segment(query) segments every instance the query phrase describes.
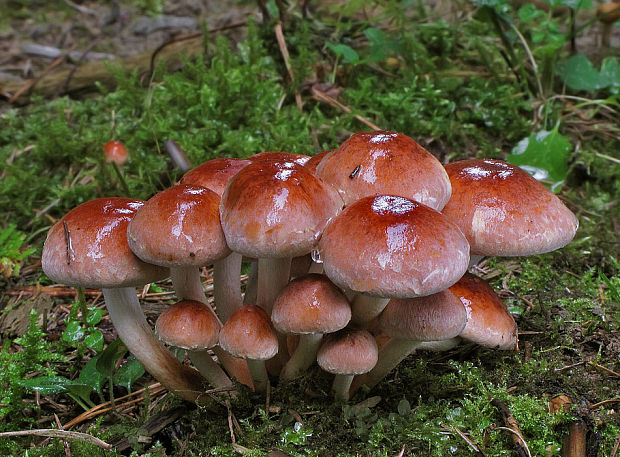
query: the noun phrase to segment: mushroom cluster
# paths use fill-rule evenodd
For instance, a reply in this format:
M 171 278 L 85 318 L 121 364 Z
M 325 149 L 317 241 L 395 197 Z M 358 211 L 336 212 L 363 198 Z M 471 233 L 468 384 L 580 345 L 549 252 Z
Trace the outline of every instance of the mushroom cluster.
M 325 371 L 335 375 L 333 387 L 336 398 L 346 401 L 360 386 L 373 387 L 414 350 L 447 350 L 465 339 L 490 348 L 512 349 L 517 346 L 517 327 L 506 307 L 488 284 L 467 272 L 474 256 L 519 256 L 547 252 L 562 247 L 575 236 L 578 220 L 555 195 L 519 168 L 498 160 L 468 160 L 444 165 L 412 139 L 397 132 L 356 133 L 339 147 L 314 157 L 268 151 L 246 159 L 214 159 L 188 172 L 178 184 L 144 201 L 116 198 L 97 199 L 76 207 L 50 229 L 43 251 L 42 268 L 52 279 L 69 285 L 103 288 L 106 305 L 120 338 L 151 375 L 183 398 L 194 402 L 203 390 L 204 381 L 217 388 L 231 389 L 233 378 L 259 392 L 265 392 L 273 379 L 285 382 L 303 375 L 316 362 Z M 134 287 L 170 276 L 179 301 L 159 316 L 154 333 L 142 313 Z M 214 308 L 207 299 L 199 276 L 200 266 L 214 265 Z M 195 369 L 180 363 L 163 343 L 186 349 Z M 249 280 L 243 294 L 240 279 L 242 260 L 251 262 Z

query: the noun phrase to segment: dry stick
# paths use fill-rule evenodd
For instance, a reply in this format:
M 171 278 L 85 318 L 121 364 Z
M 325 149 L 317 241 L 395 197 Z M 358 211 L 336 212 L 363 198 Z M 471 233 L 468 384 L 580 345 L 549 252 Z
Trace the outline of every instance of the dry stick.
M 184 34 L 176 36 L 173 39 L 162 44 L 155 49 L 151 55 L 149 71 L 149 80 L 152 76 L 155 68 L 155 58 L 163 49 L 171 44 L 200 37 L 204 34 L 201 30 L 200 32 L 193 32 L 188 34 Z M 242 27 L 248 25 L 246 20 L 226 24 L 207 31 L 211 33 L 223 31 L 235 28 Z
M 507 406 L 497 399 L 491 399 L 491 404 L 497 408 L 500 412 L 507 427 L 496 427 L 499 429 L 506 430 L 512 433 L 513 442 L 515 446 L 515 451 L 519 457 L 531 457 L 531 454 L 524 438 L 520 430 L 519 425 Z
M 615 440 L 614 446 L 610 455 L 610 457 L 616 457 L 617 454 L 619 449 L 620 449 L 620 434 Z
M 292 83 L 294 84 L 294 76 L 290 62 L 290 58 L 286 44 L 282 28 L 282 23 L 280 19 L 275 23 L 274 29 L 279 48 L 284 60 L 285 66 L 286 68 Z M 295 87 L 295 99 L 297 106 L 300 111 L 303 111 L 303 105 L 302 101 L 301 96 L 297 87 Z
M 66 53 L 54 59 L 48 67 L 46 67 L 38 77 L 29 80 L 22 86 L 9 98 L 8 102 L 12 104 L 24 93 L 32 88 L 46 75 L 52 70 L 56 67 L 63 63 L 66 58 Z
M 589 409 L 595 409 L 605 404 L 615 402 L 620 402 L 620 398 L 612 398 L 614 399 L 610 399 L 599 402 L 589 406 Z
M 348 114 L 352 114 L 352 110 L 347 106 L 339 102 L 335 99 L 319 89 L 314 84 L 311 89 L 311 92 L 314 99 L 320 102 L 326 103 Z M 354 114 L 354 116 L 357 120 L 361 122 L 375 131 L 382 130 L 381 128 L 365 118 L 358 114 Z
M 578 422 L 574 422 L 569 425 L 569 433 L 564 439 L 561 452 L 562 457 L 581 457 L 586 455 L 586 427 L 582 420 Z
M 599 369 L 608 373 L 614 376 L 619 377 L 620 377 L 620 374 L 610 369 L 600 365 L 593 362 L 587 362 L 587 364 L 595 368 Z
M 486 457 L 486 454 L 473 442 L 457 427 L 455 426 L 451 426 L 452 430 L 468 444 L 476 454 L 481 456 Z
M 67 457 L 71 457 L 71 452 L 68 441 L 64 440 L 63 441 L 63 445 L 65 453 Z M 64 430 L 60 421 L 56 413 L 54 413 L 54 418 L 59 430 Z
M 31 436 L 41 436 L 65 439 L 76 439 L 88 442 L 106 450 L 112 449 L 113 446 L 97 438 L 85 433 L 53 429 L 37 429 L 33 430 L 6 432 L 0 433 L 0 437 Z

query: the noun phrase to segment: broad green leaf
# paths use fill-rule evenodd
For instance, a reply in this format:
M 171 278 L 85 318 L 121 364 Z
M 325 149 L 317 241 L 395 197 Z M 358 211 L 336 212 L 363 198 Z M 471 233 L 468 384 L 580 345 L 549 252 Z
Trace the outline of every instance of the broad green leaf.
M 507 161 L 522 168 L 532 175 L 535 179 L 546 181 L 551 183 L 551 188 L 554 192 L 559 190 L 567 175 L 568 171 L 567 159 L 571 149 L 571 145 L 568 139 L 559 133 L 557 127 L 551 131 L 541 131 L 534 133 L 520 141 L 513 149 L 511 154 L 507 157 Z
M 381 46 L 385 44 L 386 40 L 385 32 L 377 28 L 369 28 L 364 30 L 364 34 L 372 45 Z
M 104 383 L 107 378 L 101 372 L 97 370 L 97 362 L 100 356 L 101 355 L 97 355 L 89 360 L 82 369 L 79 376 L 78 381 L 79 382 L 90 386 L 101 395 L 102 393 L 102 388 Z
M 602 76 L 593 66 L 589 59 L 584 55 L 576 55 L 558 64 L 557 69 L 559 75 L 569 88 L 576 90 L 581 90 L 592 91 L 601 89 L 606 87 L 610 84 L 607 78 Z M 609 69 L 611 70 L 611 64 Z
M 141 363 L 133 357 L 130 357 L 117 371 L 114 376 L 113 380 L 116 385 L 120 385 L 124 387 L 129 391 L 131 391 L 131 387 L 134 382 L 143 375 L 144 375 L 145 371 Z
M 541 16 L 544 12 L 538 9 L 533 3 L 528 3 L 519 9 L 518 14 L 519 19 L 524 22 L 528 22 Z
M 93 349 L 96 351 L 102 351 L 104 341 L 102 332 L 98 330 L 94 330 L 93 332 L 89 334 L 84 338 L 84 342 L 88 347 Z
M 92 389 L 89 385 L 68 379 L 61 376 L 43 376 L 19 381 L 20 385 L 26 388 L 42 394 L 47 395 L 62 393 L 70 391 L 75 393 L 80 392 L 79 396 L 81 397 L 85 393 L 89 393 Z
M 614 57 L 609 57 L 604 59 L 601 65 L 600 75 L 607 85 L 613 87 L 620 87 L 620 64 L 618 59 Z
M 343 57 L 343 62 L 345 63 L 356 64 L 360 62 L 360 58 L 357 52 L 352 48 L 344 44 L 339 44 L 327 43 L 327 46 L 335 53 Z
M 411 408 L 410 404 L 407 399 L 402 399 L 399 403 L 397 407 L 397 412 L 398 410 L 399 415 L 403 416 L 407 415 L 411 412 Z
M 116 362 L 119 358 L 123 357 L 127 350 L 127 349 L 120 339 L 116 339 L 111 343 L 108 346 L 100 355 L 96 365 L 97 370 L 105 376 L 110 377 L 113 375 Z
M 86 319 L 86 322 L 91 325 L 96 325 L 101 321 L 102 317 L 105 313 L 105 311 L 100 309 L 90 309 L 88 315 Z
M 81 326 L 80 322 L 72 320 L 67 322 L 66 328 L 62 335 L 62 340 L 66 342 L 73 343 L 80 341 L 84 336 L 85 333 L 83 328 Z

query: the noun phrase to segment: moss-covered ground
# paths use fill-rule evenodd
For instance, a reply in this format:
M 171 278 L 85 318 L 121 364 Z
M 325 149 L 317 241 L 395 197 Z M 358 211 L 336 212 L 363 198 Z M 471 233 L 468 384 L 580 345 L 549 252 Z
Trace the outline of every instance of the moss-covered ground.
M 370 5 L 354 2 L 314 5 L 306 19 L 292 3 L 283 24 L 294 80 L 289 77 L 271 22 L 248 20 L 241 42 L 216 33 L 204 35 L 204 54 L 171 74 L 158 67 L 149 79 L 111 63 L 118 85 L 85 98 L 30 98 L 27 106 L 2 105 L 0 116 L 0 257 L 4 277 L 0 278 L 0 300 L 5 316 L 24 306 L 49 300 L 45 330 L 36 317 L 20 339 L 4 320 L 0 358 L 0 431 L 58 427 L 54 413 L 62 425 L 110 396 L 109 384 L 102 383 L 100 395 L 84 396 L 58 388 L 34 393 L 22 380 L 52 374 L 75 380 L 116 336 L 96 295 L 86 295 L 92 320 L 82 325 L 83 334 L 67 331 L 68 323 L 80 321 L 72 293 L 52 294 L 39 262 L 45 231 L 68 210 L 89 199 L 126 193 L 101 153 L 102 145 L 113 138 L 126 144 L 131 158 L 122 171 L 131 196 L 145 199 L 176 182 L 180 175 L 163 148 L 166 140 L 174 138 L 194 165 L 215 157 L 246 157 L 262 151 L 284 151 L 311 155 L 336 147 L 353 132 L 369 129 L 360 119 L 412 136 L 444 162 L 470 157 L 506 158 L 519 141 L 541 131 L 554 131 L 562 141 L 548 143 L 528 157 L 533 165 L 547 170 L 557 193 L 581 220 L 575 241 L 560 251 L 530 258 L 486 259 L 472 271 L 489 281 L 511 310 L 519 328 L 519 351 L 501 352 L 466 344 L 444 353 L 413 354 L 373 390 L 360 392 L 347 405 L 331 400 L 330 377 L 315 367 L 300 381 L 273 387 L 268 399 L 240 388 L 229 409 L 211 400 L 196 408 L 185 407 L 175 420 L 155 433 L 148 431 L 153 419 L 176 409 L 179 399 L 158 393 L 119 411 L 99 415 L 73 428 L 114 444 L 126 440 L 123 450 L 105 451 L 82 440 L 63 441 L 36 437 L 0 438 L 0 456 L 124 455 L 169 456 L 297 455 L 302 456 L 458 456 L 561 455 L 562 444 L 575 422 L 586 427 L 587 456 L 620 456 L 620 117 L 618 60 L 608 64 L 607 84 L 580 88 L 566 78 L 566 63 L 570 56 L 570 17 L 503 2 L 454 3 L 456 11 L 441 19 L 423 3 L 389 1 Z M 170 301 L 168 281 L 151 286 L 146 315 L 152 317 Z M 598 35 L 596 23 L 588 22 L 596 5 L 579 9 L 578 37 Z M 605 58 L 618 50 L 588 47 L 587 54 L 595 74 Z M 351 113 L 311 96 L 314 84 L 351 109 Z M 507 426 L 496 403 L 505 405 L 518 423 L 522 440 Z M 134 390 L 154 382 L 149 376 L 132 377 Z M 114 383 L 116 398 L 128 393 L 121 382 Z M 267 3 L 273 17 L 278 13 L 275 3 Z M 304 104 L 301 110 L 295 101 L 297 93 Z

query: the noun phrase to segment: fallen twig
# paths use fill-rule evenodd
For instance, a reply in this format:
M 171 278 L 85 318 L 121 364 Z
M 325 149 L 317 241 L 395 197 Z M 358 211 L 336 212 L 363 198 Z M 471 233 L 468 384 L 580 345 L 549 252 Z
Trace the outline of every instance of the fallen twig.
M 348 106 L 344 105 L 318 88 L 316 84 L 311 87 L 311 92 L 314 99 L 320 102 L 326 103 L 348 114 L 352 114 L 352 110 Z M 381 128 L 362 116 L 358 114 L 354 114 L 354 116 L 357 120 L 361 122 L 375 131 L 382 130 Z
M 497 399 L 491 399 L 491 404 L 497 408 L 500 412 L 507 427 L 496 427 L 499 429 L 509 431 L 512 435 L 516 453 L 521 457 L 531 457 L 531 453 L 519 427 L 519 425 L 507 406 Z
M 620 374 L 612 370 L 601 365 L 597 364 L 593 362 L 587 362 L 587 364 L 595 368 L 599 369 L 608 373 L 614 376 L 619 377 L 620 377 Z
M 0 433 L 0 437 L 32 436 L 39 436 L 52 437 L 64 439 L 76 439 L 88 442 L 106 450 L 112 449 L 113 446 L 91 435 L 85 433 L 62 430 L 50 429 L 35 429 L 33 430 L 29 430 Z
M 275 23 L 274 29 L 279 48 L 284 60 L 285 66 L 289 75 L 292 84 L 294 84 L 294 76 L 290 62 L 290 58 L 286 44 L 282 28 L 282 24 L 281 19 Z M 299 90 L 295 86 L 295 99 L 297 106 L 300 111 L 303 111 L 303 105 L 301 97 Z
M 589 406 L 589 409 L 595 409 L 605 404 L 615 402 L 620 402 L 620 398 L 612 398 L 614 399 L 610 399 L 599 402 Z

